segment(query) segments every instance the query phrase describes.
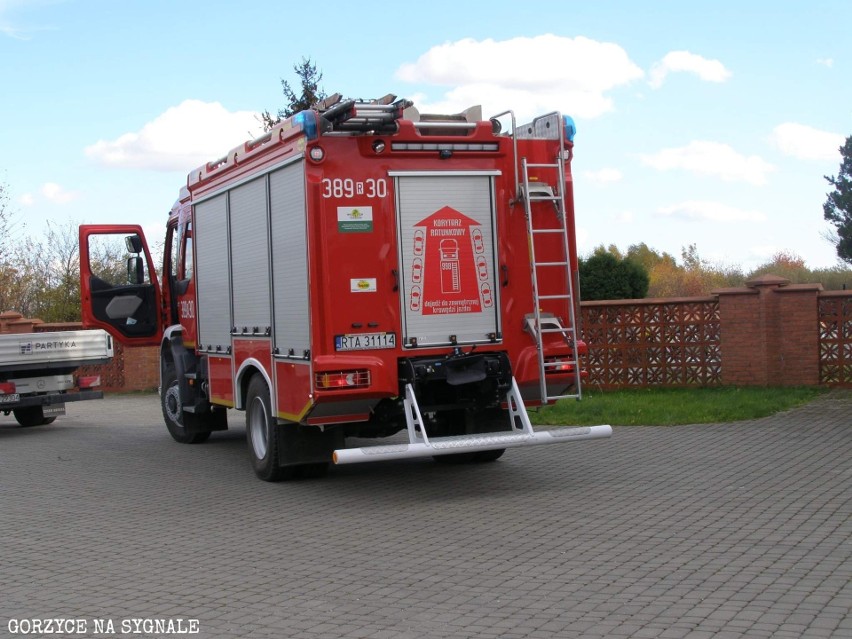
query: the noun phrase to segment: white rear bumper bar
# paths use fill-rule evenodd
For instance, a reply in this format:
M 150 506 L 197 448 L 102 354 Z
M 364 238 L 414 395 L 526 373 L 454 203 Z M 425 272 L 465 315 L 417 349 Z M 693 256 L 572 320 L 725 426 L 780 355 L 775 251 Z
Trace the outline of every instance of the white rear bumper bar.
M 612 429 L 609 425 L 558 428 L 539 431 L 533 429 L 514 378 L 512 388 L 508 393 L 506 399 L 512 431 L 433 438 L 428 437 L 412 385 L 407 385 L 404 405 L 409 439 L 408 443 L 339 449 L 333 452 L 334 464 L 345 464 L 387 460 L 427 457 L 519 447 L 562 443 L 611 437 Z
M 335 450 L 333 457 L 335 464 L 342 464 L 425 457 L 519 447 L 563 443 L 574 441 L 608 438 L 612 435 L 612 428 L 608 425 L 562 428 L 538 431 L 530 435 L 526 433 L 517 433 L 469 435 L 441 438 L 430 438 L 428 443 L 410 443 L 373 446 Z

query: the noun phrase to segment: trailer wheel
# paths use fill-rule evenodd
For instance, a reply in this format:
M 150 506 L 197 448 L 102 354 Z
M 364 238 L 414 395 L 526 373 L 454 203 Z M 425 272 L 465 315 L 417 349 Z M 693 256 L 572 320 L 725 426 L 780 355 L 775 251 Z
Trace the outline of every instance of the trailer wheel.
M 173 439 L 179 443 L 192 444 L 202 443 L 210 437 L 210 431 L 204 432 L 189 433 L 183 423 L 183 413 L 178 382 L 173 369 L 166 369 L 163 373 L 163 384 L 161 394 L 161 405 L 163 417 L 168 430 Z
M 14 417 L 21 427 L 29 427 L 49 424 L 55 421 L 56 416 L 45 417 L 43 413 L 43 406 L 32 406 L 13 410 Z
M 271 410 L 270 391 L 263 377 L 258 374 L 252 377 L 248 387 L 246 405 L 246 434 L 249 452 L 255 473 L 261 480 L 273 482 L 292 478 L 296 472 L 297 466 L 280 467 L 279 462 L 279 448 L 281 444 L 278 426 Z

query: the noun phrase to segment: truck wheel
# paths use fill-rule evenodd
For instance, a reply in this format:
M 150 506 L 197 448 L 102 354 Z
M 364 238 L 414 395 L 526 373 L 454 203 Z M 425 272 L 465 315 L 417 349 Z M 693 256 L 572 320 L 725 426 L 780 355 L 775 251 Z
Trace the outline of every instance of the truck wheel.
M 303 479 L 316 479 L 324 477 L 328 474 L 329 463 L 325 462 L 320 462 L 316 463 L 306 464 L 297 467 L 297 476 Z
M 43 413 L 43 407 L 39 406 L 32 406 L 13 410 L 14 417 L 21 427 L 29 427 L 49 424 L 55 421 L 56 416 L 45 417 Z
M 262 480 L 273 482 L 293 478 L 297 467 L 293 466 L 283 467 L 279 466 L 279 451 L 280 441 L 279 430 L 271 410 L 270 391 L 263 377 L 257 373 L 251 380 L 248 387 L 246 405 L 246 434 L 249 452 L 255 473 Z
M 473 416 L 462 411 L 445 411 L 437 415 L 436 431 L 439 436 L 471 434 L 496 431 L 500 431 L 502 424 L 508 420 L 507 412 L 501 410 L 484 412 Z M 451 465 L 490 462 L 499 459 L 506 449 L 491 450 L 459 453 L 433 456 L 433 460 L 440 464 Z
M 506 449 L 498 449 L 496 450 L 491 450 L 435 456 L 433 458 L 435 462 L 448 465 L 455 464 L 482 463 L 496 461 L 504 454 Z
M 493 450 L 485 451 L 481 451 L 474 453 L 475 457 L 473 461 L 482 463 L 487 462 L 491 462 L 495 461 L 501 457 L 505 453 L 506 449 L 502 449 Z
M 202 443 L 209 438 L 210 432 L 189 433 L 183 423 L 183 413 L 178 382 L 174 370 L 166 370 L 163 374 L 163 385 L 161 393 L 161 405 L 163 417 L 168 430 L 174 440 L 180 443 L 193 444 Z
M 478 453 L 474 452 L 469 452 L 465 453 L 457 453 L 445 455 L 439 455 L 433 456 L 433 461 L 439 464 L 450 465 L 465 464 L 474 462 Z

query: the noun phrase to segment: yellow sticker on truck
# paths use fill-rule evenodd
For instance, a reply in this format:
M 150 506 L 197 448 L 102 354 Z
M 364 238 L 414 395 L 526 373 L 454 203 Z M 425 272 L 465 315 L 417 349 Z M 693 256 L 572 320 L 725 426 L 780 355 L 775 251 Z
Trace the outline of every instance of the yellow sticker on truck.
M 354 278 L 350 280 L 350 291 L 354 293 L 368 293 L 377 291 L 377 278 Z

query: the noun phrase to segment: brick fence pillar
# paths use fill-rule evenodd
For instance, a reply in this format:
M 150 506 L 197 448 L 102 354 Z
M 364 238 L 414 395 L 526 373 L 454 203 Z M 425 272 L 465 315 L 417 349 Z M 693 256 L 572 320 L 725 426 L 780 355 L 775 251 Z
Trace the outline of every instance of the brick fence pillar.
M 818 293 L 823 289 L 820 284 L 790 285 L 789 280 L 777 276 L 765 275 L 746 282 L 746 287 L 713 291 L 719 298 L 722 383 L 734 385 L 761 385 L 794 386 L 819 384 Z
M 42 320 L 25 318 L 19 313 L 12 311 L 7 311 L 0 314 L 0 333 L 11 333 L 20 334 L 34 332 L 38 326 L 42 324 Z
M 12 331 L 9 328 L 9 324 L 22 319 L 23 316 L 19 313 L 12 311 L 6 311 L 1 313 L 0 314 L 0 333 L 8 333 Z

